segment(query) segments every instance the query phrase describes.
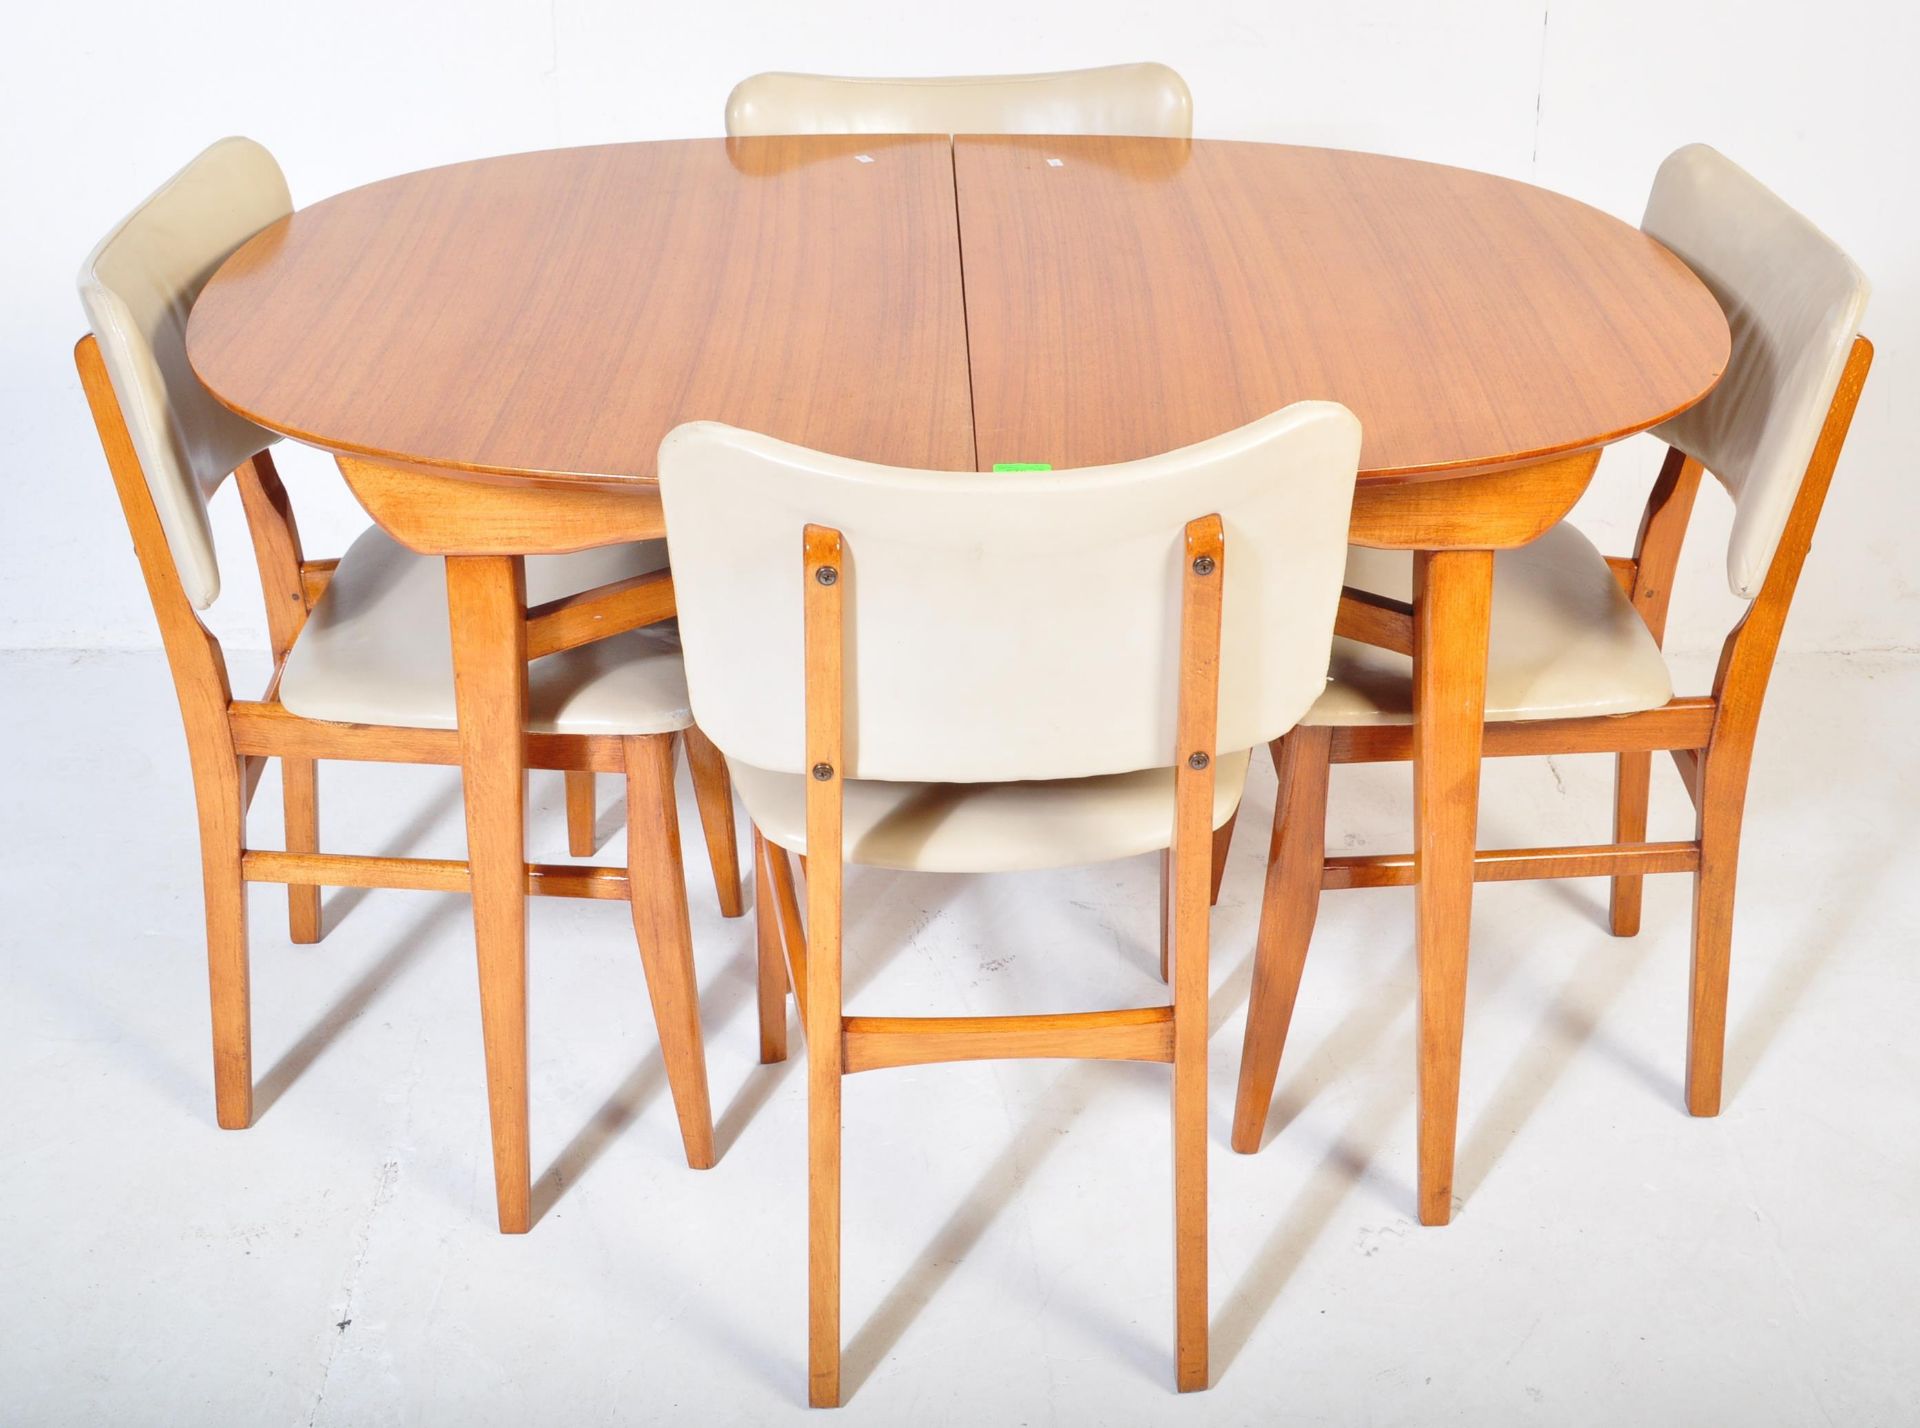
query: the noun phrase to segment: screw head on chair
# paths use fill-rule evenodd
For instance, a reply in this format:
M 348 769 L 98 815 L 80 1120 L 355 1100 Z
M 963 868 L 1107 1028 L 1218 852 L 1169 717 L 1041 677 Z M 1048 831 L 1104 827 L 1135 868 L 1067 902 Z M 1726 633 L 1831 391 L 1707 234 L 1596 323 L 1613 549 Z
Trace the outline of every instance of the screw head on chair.
M 1192 568 L 1195 574 L 1203 577 L 1212 574 L 1216 567 L 1216 562 L 1212 556 L 1203 554 L 1195 558 L 1192 563 Z
M 837 582 L 839 575 L 837 568 L 831 565 L 823 565 L 817 568 L 815 577 L 818 583 L 824 586 L 832 586 Z
M 834 769 L 830 763 L 820 762 L 814 765 L 811 770 L 813 778 L 818 781 L 827 781 L 833 777 Z
M 1210 760 L 1209 755 L 1203 751 L 1195 751 L 1190 756 L 1188 762 L 1191 768 L 1198 770 L 1203 770 L 1208 767 Z

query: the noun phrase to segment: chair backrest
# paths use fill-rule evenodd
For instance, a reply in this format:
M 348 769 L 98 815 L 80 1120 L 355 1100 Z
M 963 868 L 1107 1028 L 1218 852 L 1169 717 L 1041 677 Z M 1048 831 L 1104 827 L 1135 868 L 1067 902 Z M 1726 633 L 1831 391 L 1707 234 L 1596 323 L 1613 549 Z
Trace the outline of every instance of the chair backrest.
M 803 529 L 810 522 L 842 532 L 845 620 L 844 771 L 853 778 L 971 782 L 1079 777 L 1170 765 L 1174 761 L 1185 522 L 1217 512 L 1225 527 L 1217 748 L 1243 750 L 1285 733 L 1325 686 L 1361 437 L 1358 420 L 1339 404 L 1303 401 L 1220 437 L 1140 462 L 1051 473 L 928 472 L 867 465 L 710 422 L 680 426 L 661 443 L 659 472 L 691 703 L 702 730 L 732 759 L 783 773 L 804 768 Z
M 1642 227 L 1686 262 L 1720 301 L 1732 333 L 1731 355 L 1723 379 L 1703 401 L 1655 431 L 1716 476 L 1729 491 L 1736 507 L 1728 554 L 1728 578 L 1734 593 L 1750 599 L 1758 593 L 1774 557 L 1864 314 L 1870 285 L 1847 254 L 1803 216 L 1718 151 L 1693 144 L 1673 153 L 1657 172 Z
M 1192 98 L 1184 80 L 1169 67 L 1153 62 L 1054 73 L 934 78 L 855 78 L 775 72 L 755 75 L 737 84 L 726 105 L 726 130 L 730 136 L 821 134 L 1069 134 L 1189 138 L 1192 131 Z
M 228 472 L 278 438 L 220 405 L 199 381 L 188 363 L 184 340 L 190 309 L 205 283 L 228 256 L 254 234 L 291 212 L 290 195 L 281 170 L 266 149 L 246 138 L 228 138 L 211 145 L 118 224 L 89 255 L 78 277 L 81 298 L 145 477 L 185 593 L 197 608 L 205 609 L 219 594 L 219 576 L 206 504 Z

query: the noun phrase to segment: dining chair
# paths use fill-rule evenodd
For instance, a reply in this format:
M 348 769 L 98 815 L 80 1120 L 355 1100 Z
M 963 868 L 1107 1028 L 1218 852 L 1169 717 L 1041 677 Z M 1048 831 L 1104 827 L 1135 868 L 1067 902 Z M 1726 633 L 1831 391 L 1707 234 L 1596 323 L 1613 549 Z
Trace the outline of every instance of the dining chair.
M 1286 730 L 1323 688 L 1359 450 L 1358 420 L 1334 403 L 1302 402 L 1198 445 L 1125 465 L 1041 474 L 908 471 L 829 456 L 714 423 L 687 424 L 666 436 L 658 463 L 692 707 L 727 762 L 752 823 L 759 927 L 762 1060 L 786 1056 L 786 990 L 795 992 L 806 1037 L 809 1109 L 810 1401 L 839 1402 L 841 1078 L 877 1068 L 993 1058 L 1066 1057 L 1173 1064 L 1177 1381 L 1182 1391 L 1206 1386 L 1206 1081 L 1208 905 L 1212 835 L 1238 804 L 1250 750 Z M 1172 1004 L 1067 1014 L 972 1017 L 842 1015 L 842 864 L 924 872 L 990 873 L 1102 862 L 1171 848 Z M 803 860 L 807 915 L 803 932 L 789 853 Z
M 1533 545 L 1495 555 L 1483 757 L 1610 752 L 1617 757 L 1613 842 L 1591 846 L 1476 851 L 1476 881 L 1604 876 L 1612 879 L 1610 931 L 1624 937 L 1638 932 L 1645 875 L 1684 872 L 1695 876 L 1685 1098 L 1692 1115 L 1713 1116 L 1720 1108 L 1736 867 L 1753 741 L 1782 629 L 1873 354 L 1860 330 L 1869 284 L 1849 256 L 1796 211 L 1717 151 L 1697 144 L 1671 154 L 1657 173 L 1642 227 L 1690 266 L 1721 303 L 1732 333 L 1727 371 L 1705 400 L 1654 430 L 1670 445 L 1629 558 L 1605 558 L 1573 526 L 1561 523 Z M 1409 559 L 1379 551 L 1351 550 L 1329 688 L 1295 730 L 1273 747 L 1280 782 L 1231 1143 L 1242 1153 L 1258 1150 L 1322 889 L 1408 885 L 1418 876 L 1411 856 L 1326 856 L 1324 828 L 1329 764 L 1404 761 L 1413 757 Z M 1676 565 L 1703 469 L 1717 476 L 1735 508 L 1726 556 L 1729 586 L 1749 604 L 1725 640 L 1710 695 L 1675 697 L 1661 648 Z M 1697 813 L 1692 839 L 1646 842 L 1651 755 L 1669 751 Z M 1452 1031 L 1419 1053 L 1445 1059 L 1457 1101 L 1464 986 L 1450 988 Z M 1444 1145 L 1452 1146 L 1455 1105 L 1444 1107 Z
M 292 940 L 320 940 L 320 886 L 464 890 L 465 862 L 319 852 L 316 760 L 459 764 L 447 594 L 438 559 L 414 555 L 375 527 L 356 539 L 338 561 L 305 559 L 290 502 L 267 449 L 278 437 L 224 408 L 191 372 L 183 340 L 189 312 L 202 285 L 236 248 L 292 209 L 285 179 L 269 152 L 249 139 L 227 138 L 205 150 L 107 234 L 82 267 L 79 292 L 92 329 L 76 346 L 76 361 L 162 635 L 185 725 L 199 821 L 211 995 L 217 1121 L 244 1129 L 253 1118 L 246 883 L 288 884 Z M 623 773 L 629 790 L 627 867 L 529 866 L 531 892 L 629 901 L 689 1165 L 711 1166 L 714 1151 L 673 786 L 675 737 L 683 735 L 699 786 L 717 878 L 740 894 L 724 765 L 692 726 L 676 639 L 671 631 L 672 588 L 663 541 L 527 560 L 530 709 L 526 756 L 531 767 Z M 221 644 L 199 617 L 221 592 L 208 503 L 230 472 L 239 486 L 266 602 L 274 671 L 261 700 L 234 700 Z M 481 1001 L 503 1231 L 528 1228 L 525 965 L 482 971 Z M 267 758 L 280 759 L 285 799 L 285 850 L 249 848 L 244 819 Z
M 911 78 L 866 78 L 771 72 L 751 76 L 735 86 L 726 104 L 726 132 L 731 137 L 816 134 L 1064 134 L 1191 138 L 1193 101 L 1187 85 L 1173 69 L 1159 63 L 1136 63 L 1063 72 L 1015 75 Z

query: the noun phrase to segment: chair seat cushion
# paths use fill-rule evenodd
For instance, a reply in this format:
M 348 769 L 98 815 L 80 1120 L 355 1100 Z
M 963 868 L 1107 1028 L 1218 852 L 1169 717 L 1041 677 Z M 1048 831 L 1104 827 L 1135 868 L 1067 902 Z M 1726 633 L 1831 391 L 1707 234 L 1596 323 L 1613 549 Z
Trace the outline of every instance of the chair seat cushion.
M 410 552 L 375 527 L 358 538 L 346 552 L 287 660 L 278 691 L 284 707 L 296 714 L 313 719 L 414 728 L 455 728 L 456 714 L 444 561 Z M 691 723 L 676 626 L 668 622 L 534 660 L 529 665 L 529 732 L 633 736 L 674 731 Z M 666 543 L 651 541 L 526 560 L 528 601 L 537 604 L 666 567 Z
M 1578 530 L 1562 522 L 1532 544 L 1496 554 L 1486 693 L 1487 719 L 1499 721 L 1584 716 L 1638 711 L 1662 706 L 1673 696 L 1670 675 L 1662 653 L 1599 552 Z M 1335 639 L 1328 687 L 1300 722 L 1320 726 L 1403 724 L 1412 720 L 1411 660 L 1405 656 L 1343 638 Z M 1347 585 L 1399 600 L 1411 599 L 1411 554 L 1354 547 L 1348 552 Z
M 843 845 L 846 862 L 904 870 L 969 873 L 1046 869 L 1115 859 L 1170 847 L 1174 812 L 1174 769 L 1164 768 L 1082 779 L 965 784 L 913 783 L 853 779 L 844 786 Z M 808 778 L 729 761 L 734 786 L 757 827 L 774 845 L 806 854 L 805 802 Z M 1223 825 L 1239 805 L 1248 763 L 1247 751 L 1217 757 L 1212 827 Z

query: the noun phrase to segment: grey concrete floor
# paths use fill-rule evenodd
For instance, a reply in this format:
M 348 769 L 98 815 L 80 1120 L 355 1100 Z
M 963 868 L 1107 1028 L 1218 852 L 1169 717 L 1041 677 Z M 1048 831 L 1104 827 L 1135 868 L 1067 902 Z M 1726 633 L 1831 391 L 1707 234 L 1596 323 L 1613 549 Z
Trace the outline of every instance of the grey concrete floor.
M 845 1423 L 1898 1424 L 1920 1420 L 1920 882 L 1914 875 L 1920 661 L 1827 657 L 1785 663 L 1763 725 L 1743 858 L 1724 1115 L 1693 1121 L 1680 1108 L 1688 927 L 1687 879 L 1652 879 L 1639 938 L 1606 935 L 1603 882 L 1492 886 L 1477 895 L 1455 1223 L 1415 1225 L 1411 898 L 1401 890 L 1327 895 L 1264 1150 L 1243 1158 L 1226 1147 L 1273 781 L 1255 773 L 1215 926 L 1211 1249 L 1214 1388 L 1182 1398 L 1171 1391 L 1170 1154 L 1165 1070 L 1124 1064 L 986 1063 L 859 1076 L 846 1089 Z M 751 920 L 720 920 L 702 864 L 690 857 L 692 909 L 722 1160 L 703 1174 L 684 1167 L 624 907 L 543 900 L 532 907 L 532 1114 L 539 1222 L 524 1238 L 495 1233 L 469 916 L 455 896 L 332 891 L 321 945 L 292 947 L 277 889 L 252 900 L 258 1123 L 244 1134 L 214 1128 L 192 805 L 178 720 L 158 655 L 0 656 L 4 743 L 0 1027 L 0 1423 L 181 1424 L 779 1422 L 804 1416 L 804 1074 L 755 1064 Z M 858 1012 L 993 1012 L 1139 1004 L 1157 995 L 1152 860 L 1061 873 L 973 880 L 853 872 L 847 879 L 850 1007 Z M 335 850 L 460 855 L 458 783 L 447 771 L 324 766 L 323 838 Z M 1485 845 L 1599 841 L 1609 826 L 1605 759 L 1496 764 L 1482 804 Z M 1337 772 L 1329 841 L 1385 851 L 1406 845 L 1405 770 Z M 544 858 L 563 855 L 558 776 L 536 776 L 532 840 Z M 1656 770 L 1654 836 L 1684 836 L 1691 822 L 1671 771 Z M 252 820 L 256 842 L 274 847 L 278 796 L 268 780 Z M 603 780 L 604 858 L 621 856 L 615 789 Z

